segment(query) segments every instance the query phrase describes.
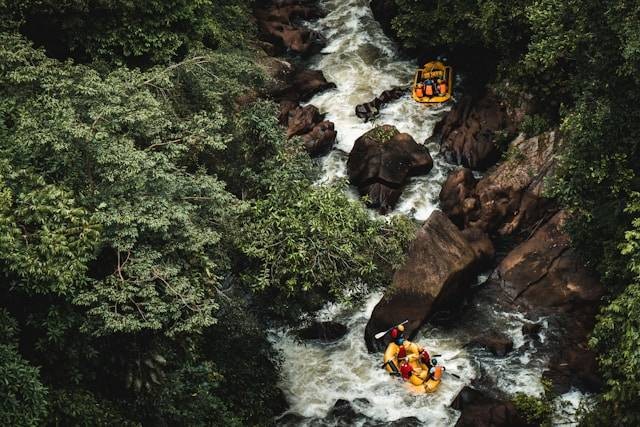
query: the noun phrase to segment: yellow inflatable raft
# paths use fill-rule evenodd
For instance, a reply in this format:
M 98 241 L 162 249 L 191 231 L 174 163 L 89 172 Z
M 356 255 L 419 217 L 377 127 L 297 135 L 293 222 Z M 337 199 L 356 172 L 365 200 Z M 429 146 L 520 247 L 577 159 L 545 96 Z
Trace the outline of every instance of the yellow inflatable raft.
M 414 79 L 412 90 L 412 96 L 414 100 L 421 103 L 432 104 L 442 103 L 451 99 L 453 90 L 453 72 L 451 67 L 446 65 L 441 61 L 432 61 L 425 64 L 423 68 L 417 70 Z M 428 79 L 434 80 L 433 93 L 430 97 L 423 92 L 421 94 L 418 85 L 422 85 Z M 440 87 L 437 83 L 440 79 L 446 87 L 446 91 L 442 93 L 439 92 Z
M 414 370 L 414 374 L 410 377 L 409 382 L 414 390 L 418 392 L 422 392 L 431 393 L 435 392 L 440 384 L 441 379 L 436 380 L 428 378 L 429 372 L 429 367 L 420 361 L 419 352 L 419 347 L 414 343 L 405 340 L 403 345 L 406 351 L 408 362 Z M 400 347 L 392 341 L 388 346 L 384 354 L 385 369 L 392 374 L 400 375 L 400 364 L 397 358 Z

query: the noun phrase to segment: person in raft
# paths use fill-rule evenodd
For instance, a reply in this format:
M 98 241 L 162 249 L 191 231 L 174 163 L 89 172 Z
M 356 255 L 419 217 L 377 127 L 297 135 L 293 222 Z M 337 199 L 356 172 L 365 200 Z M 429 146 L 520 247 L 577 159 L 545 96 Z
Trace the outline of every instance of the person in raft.
M 404 332 L 405 330 L 404 325 L 400 324 L 401 325 L 398 325 L 392 329 L 390 335 L 392 340 L 396 345 L 401 346 L 403 346 L 402 345 L 406 339 Z
M 448 89 L 446 80 L 443 80 L 439 79 L 438 82 L 437 89 L 439 94 L 442 95 L 446 95 Z
M 431 367 L 429 370 L 429 377 L 434 380 L 440 380 L 443 374 L 446 369 L 443 365 L 438 365 L 438 363 L 437 359 L 433 358 L 432 360 L 431 358 Z
M 425 96 L 424 87 L 425 86 L 421 83 L 418 83 L 415 91 L 417 97 L 421 98 Z

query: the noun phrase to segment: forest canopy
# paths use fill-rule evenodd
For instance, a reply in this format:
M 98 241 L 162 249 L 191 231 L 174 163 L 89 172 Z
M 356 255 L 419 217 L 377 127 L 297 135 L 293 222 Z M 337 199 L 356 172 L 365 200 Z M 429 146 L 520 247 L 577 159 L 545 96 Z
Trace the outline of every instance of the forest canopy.
M 278 383 L 280 360 L 266 337 L 266 328 L 273 321 L 297 322 L 329 300 L 349 298 L 363 283 L 374 287 L 387 279 L 413 229 L 409 221 L 372 221 L 361 203 L 348 199 L 341 189 L 314 186 L 317 169 L 296 138 L 288 142 L 277 120 L 277 106 L 259 97 L 269 78 L 253 65 L 256 55 L 251 2 L 238 0 L 212 1 L 72 1 L 0 2 L 3 20 L 0 44 L 0 246 L 1 394 L 0 425 L 78 425 L 90 420 L 93 425 L 212 425 L 224 419 L 225 425 L 267 425 L 286 408 Z M 349 259 L 360 280 L 346 277 L 341 265 L 326 265 L 317 275 L 304 268 L 307 247 L 314 247 L 325 256 Z M 273 242 L 287 232 L 291 242 L 278 248 Z M 270 310 L 271 297 L 283 303 L 279 310 Z M 239 102 L 249 88 L 255 98 Z M 330 212 L 344 212 L 344 216 L 325 216 Z

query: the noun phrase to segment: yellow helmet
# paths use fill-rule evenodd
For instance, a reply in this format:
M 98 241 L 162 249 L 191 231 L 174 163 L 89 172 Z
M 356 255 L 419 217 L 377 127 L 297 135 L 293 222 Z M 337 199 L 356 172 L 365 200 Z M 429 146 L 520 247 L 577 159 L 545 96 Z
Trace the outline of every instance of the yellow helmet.
M 400 325 L 399 324 L 398 329 L 400 332 L 404 332 L 405 328 L 404 329 L 404 325 Z

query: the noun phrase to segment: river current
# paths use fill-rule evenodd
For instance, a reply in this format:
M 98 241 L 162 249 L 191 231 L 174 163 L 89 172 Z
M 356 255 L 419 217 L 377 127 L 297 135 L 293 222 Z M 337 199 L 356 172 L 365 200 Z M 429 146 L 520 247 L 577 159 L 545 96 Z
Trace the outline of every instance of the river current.
M 447 376 L 436 393 L 429 395 L 410 393 L 401 382 L 392 378 L 381 368 L 382 354 L 369 354 L 364 344 L 364 328 L 372 311 L 382 294 L 375 291 L 357 306 L 329 305 L 317 314 L 318 319 L 338 321 L 348 327 L 348 333 L 335 343 L 301 342 L 287 329 L 272 330 L 270 339 L 284 357 L 282 387 L 290 405 L 289 414 L 295 414 L 295 425 L 335 425 L 327 416 L 338 399 L 348 400 L 359 415 L 352 423 L 360 425 L 374 421 L 376 425 L 384 425 L 406 417 L 413 417 L 428 426 L 453 426 L 460 414 L 449 406 L 461 389 L 472 382 L 489 383 L 492 388 L 510 396 L 518 392 L 537 395 L 542 392 L 541 376 L 548 359 L 545 344 L 549 330 L 546 319 L 537 319 L 543 326 L 539 339 L 534 341 L 524 337 L 521 331 L 523 324 L 530 322 L 518 313 L 504 312 L 490 301 L 478 302 L 463 319 L 448 327 L 428 325 L 422 328 L 415 340 L 429 349 L 432 354 L 439 354 L 447 369 L 460 377 Z M 365 123 L 354 115 L 355 105 L 372 100 L 384 90 L 409 85 L 417 66 L 413 61 L 400 55 L 395 45 L 384 33 L 373 17 L 368 0 L 324 0 L 320 2 L 328 13 L 325 17 L 308 25 L 324 34 L 329 44 L 311 61 L 310 68 L 321 69 L 327 80 L 336 83 L 337 88 L 322 93 L 309 100 L 333 122 L 338 133 L 336 148 L 322 160 L 323 175 L 318 185 L 326 185 L 346 176 L 346 161 L 356 139 L 376 125 L 391 124 L 413 136 L 418 143 L 423 143 L 432 135 L 435 124 L 450 107 L 428 108 L 412 101 L 408 95 L 387 105 L 373 123 Z M 439 191 L 451 168 L 438 153 L 437 144 L 426 145 L 434 159 L 434 168 L 428 175 L 413 178 L 405 188 L 393 215 L 407 215 L 419 222 L 426 220 L 433 210 L 437 209 Z M 466 345 L 473 336 L 486 330 L 496 330 L 510 337 L 514 343 L 514 350 L 505 357 L 497 357 L 482 348 L 471 348 Z M 580 399 L 580 393 L 572 392 L 564 397 L 574 402 Z M 566 422 L 565 417 L 558 415 L 558 422 Z M 355 190 L 351 190 L 351 196 L 357 197 Z M 479 285 L 487 277 L 479 277 Z

